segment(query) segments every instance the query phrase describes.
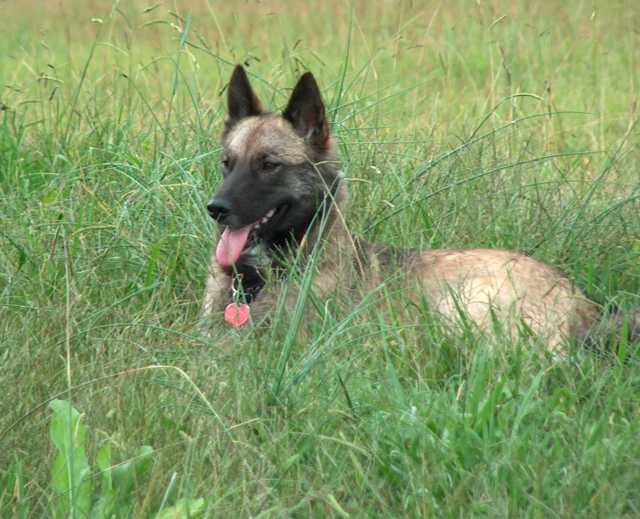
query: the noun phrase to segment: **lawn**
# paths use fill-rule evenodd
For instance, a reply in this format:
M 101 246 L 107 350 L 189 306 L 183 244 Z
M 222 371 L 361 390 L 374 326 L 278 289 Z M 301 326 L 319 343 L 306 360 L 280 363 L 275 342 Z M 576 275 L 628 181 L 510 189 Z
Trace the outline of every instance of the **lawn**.
M 312 70 L 323 91 L 351 194 L 348 222 L 356 235 L 402 247 L 496 247 L 522 251 L 563 270 L 602 307 L 640 308 L 640 7 L 634 0 L 586 1 L 293 1 L 67 1 L 5 0 L 0 2 L 0 377 L 0 517 L 585 517 L 640 517 L 640 354 L 620 336 L 599 353 L 571 344 L 562 358 L 549 355 L 530 337 L 515 341 L 484 338 L 468 328 L 446 329 L 421 308 L 403 306 L 403 290 L 390 280 L 358 302 L 340 294 L 324 302 L 305 289 L 295 312 L 274 308 L 271 326 L 258 329 L 203 328 L 198 321 L 208 259 L 217 234 L 205 208 L 220 179 L 218 138 L 225 118 L 225 87 L 235 63 L 244 63 L 259 96 L 272 109 L 282 109 L 299 74 Z

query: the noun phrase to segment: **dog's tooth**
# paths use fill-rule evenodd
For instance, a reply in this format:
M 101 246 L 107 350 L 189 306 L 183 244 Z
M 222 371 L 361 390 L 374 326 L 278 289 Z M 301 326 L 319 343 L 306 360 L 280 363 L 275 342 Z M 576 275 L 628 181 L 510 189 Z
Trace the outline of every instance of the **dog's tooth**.
M 272 209 L 267 212 L 266 217 L 269 218 L 275 213 L 275 209 Z
M 264 216 L 266 217 L 264 217 L 261 219 L 261 223 L 266 223 L 268 221 L 268 217 Z

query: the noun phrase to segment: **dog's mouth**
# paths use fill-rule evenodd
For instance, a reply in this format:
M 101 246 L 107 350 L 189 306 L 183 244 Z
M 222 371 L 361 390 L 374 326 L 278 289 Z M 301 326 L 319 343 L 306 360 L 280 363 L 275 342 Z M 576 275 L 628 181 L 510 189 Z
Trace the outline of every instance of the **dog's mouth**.
M 271 209 L 262 217 L 253 223 L 239 228 L 225 227 L 216 248 L 216 258 L 219 264 L 224 267 L 229 267 L 236 263 L 245 250 L 255 244 L 263 235 L 267 234 L 269 230 L 275 228 L 284 215 L 288 210 L 288 204 L 281 204 L 281 205 Z

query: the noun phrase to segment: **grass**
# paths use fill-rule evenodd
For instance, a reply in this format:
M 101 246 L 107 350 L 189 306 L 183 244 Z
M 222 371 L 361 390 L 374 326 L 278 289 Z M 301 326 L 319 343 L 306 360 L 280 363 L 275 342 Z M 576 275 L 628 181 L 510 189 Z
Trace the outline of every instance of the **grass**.
M 420 309 L 403 309 L 401 291 L 390 282 L 358 303 L 342 297 L 310 307 L 314 318 L 299 321 L 282 311 L 274 328 L 257 332 L 216 329 L 204 336 L 196 325 L 214 229 L 203 208 L 219 180 L 217 139 L 224 116 L 224 87 L 234 63 L 245 61 L 263 101 L 281 108 L 299 72 L 311 68 L 324 90 L 352 194 L 350 218 L 355 233 L 399 246 L 446 247 L 486 246 L 523 250 L 566 271 L 596 302 L 640 307 L 640 133 L 637 126 L 640 58 L 639 11 L 634 2 L 456 2 L 252 2 L 231 7 L 210 1 L 45 3 L 28 1 L 0 3 L 4 32 L 0 48 L 0 172 L 0 362 L 4 395 L 0 410 L 0 516 L 50 517 L 65 499 L 79 518 L 73 495 L 56 492 L 50 478 L 56 451 L 48 435 L 52 399 L 67 399 L 82 414 L 92 478 L 101 480 L 96 454 L 108 444 L 118 460 L 134 459 L 141 445 L 153 446 L 153 465 L 129 495 L 135 517 L 152 517 L 180 500 L 205 498 L 205 517 L 255 516 L 266 517 L 638 517 L 640 476 L 640 365 L 635 351 L 603 357 L 579 350 L 563 361 L 544 356 L 528 341 L 496 345 L 468 331 L 446 331 Z M 389 310 L 382 316 L 370 303 L 382 300 Z

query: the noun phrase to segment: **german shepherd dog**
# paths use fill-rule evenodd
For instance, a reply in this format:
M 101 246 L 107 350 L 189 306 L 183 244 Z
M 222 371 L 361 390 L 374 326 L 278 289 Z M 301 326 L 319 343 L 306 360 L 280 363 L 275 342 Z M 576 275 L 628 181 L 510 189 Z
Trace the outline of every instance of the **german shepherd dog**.
M 426 300 L 428 307 L 448 323 L 460 322 L 462 316 L 490 334 L 498 321 L 502 329 L 515 338 L 523 329 L 541 339 L 548 350 L 556 350 L 568 340 L 587 338 L 601 318 L 601 307 L 588 299 L 569 279 L 552 267 L 518 253 L 495 249 L 439 250 L 397 250 L 368 243 L 352 235 L 345 224 L 343 210 L 347 197 L 346 183 L 342 176 L 319 88 L 312 74 L 308 72 L 301 76 L 283 113 L 266 112 L 252 89 L 242 66 L 237 65 L 228 84 L 228 113 L 222 137 L 222 185 L 207 206 L 209 214 L 221 226 L 221 234 L 211 261 L 204 298 L 203 313 L 205 317 L 223 315 L 231 325 L 240 326 L 251 316 L 254 320 L 276 305 L 287 258 L 308 258 L 314 248 L 319 247 L 318 259 L 314 264 L 314 293 L 321 297 L 333 291 L 365 286 L 373 288 L 398 271 L 417 287 L 412 300 Z M 632 339 L 640 339 L 640 320 L 636 317 L 626 322 Z M 607 321 L 619 330 L 623 317 L 613 312 Z

